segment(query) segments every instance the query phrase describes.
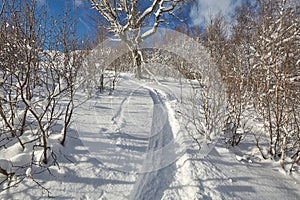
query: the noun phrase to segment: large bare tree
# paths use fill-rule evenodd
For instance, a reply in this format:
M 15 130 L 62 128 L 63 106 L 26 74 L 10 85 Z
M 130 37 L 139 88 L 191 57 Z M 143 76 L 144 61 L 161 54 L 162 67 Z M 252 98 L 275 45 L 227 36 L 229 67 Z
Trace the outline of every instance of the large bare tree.
M 165 15 L 174 15 L 174 10 L 179 4 L 184 2 L 184 0 L 155 0 L 151 1 L 129 0 L 90 0 L 93 6 L 105 19 L 109 24 L 109 31 L 126 43 L 132 53 L 133 64 L 137 71 L 137 76 L 141 79 L 141 74 L 142 54 L 140 50 L 140 45 L 144 40 L 150 36 L 155 33 L 160 23 L 164 22 L 166 18 Z

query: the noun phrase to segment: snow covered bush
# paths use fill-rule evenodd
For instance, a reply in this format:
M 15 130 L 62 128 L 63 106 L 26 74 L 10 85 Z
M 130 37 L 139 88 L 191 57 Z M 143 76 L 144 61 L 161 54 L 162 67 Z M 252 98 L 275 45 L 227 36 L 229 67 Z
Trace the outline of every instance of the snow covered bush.
M 297 15 L 299 11 L 299 4 L 293 1 L 279 0 L 277 1 L 263 1 L 258 5 L 260 8 L 259 14 L 253 23 L 256 25 L 253 29 L 257 35 L 256 42 L 250 45 L 250 52 L 252 68 L 251 73 L 257 78 L 254 82 L 256 87 L 251 90 L 254 92 L 254 103 L 262 118 L 269 136 L 269 154 L 275 159 L 279 158 L 282 167 L 284 168 L 286 161 L 286 157 L 290 158 L 299 150 L 299 97 L 299 86 L 296 80 L 299 75 L 299 48 L 300 24 Z
M 0 28 L 0 78 L 0 150 L 1 156 L 0 167 L 0 174 L 9 177 L 13 176 L 17 178 L 6 186 L 1 187 L 5 189 L 17 184 L 27 177 L 34 178 L 34 174 L 48 169 L 50 165 L 57 164 L 55 150 L 51 148 L 58 143 L 64 145 L 66 138 L 67 130 L 71 122 L 72 115 L 74 108 L 74 96 L 77 86 L 77 72 L 83 58 L 83 51 L 74 51 L 79 48 L 75 34 L 75 26 L 67 14 L 59 21 L 48 20 L 45 8 L 38 5 L 37 2 L 32 0 L 21 4 L 14 2 L 9 2 L 3 6 L 3 13 L 1 17 Z M 18 9 L 20 12 L 10 12 L 14 9 Z M 40 26 L 41 23 L 46 26 Z M 69 26 L 65 25 L 69 22 Z
M 244 124 L 244 113 L 253 107 L 257 113 L 257 118 L 261 118 L 266 133 L 260 142 L 268 142 L 268 155 L 263 155 L 264 158 L 271 158 L 276 160 L 280 160 L 281 165 L 284 169 L 286 163 L 294 163 L 299 151 L 299 65 L 299 48 L 300 28 L 298 13 L 299 15 L 299 3 L 292 0 L 279 0 L 273 1 L 265 0 L 253 3 L 247 2 L 241 5 L 237 10 L 235 14 L 235 18 L 236 22 L 231 26 L 231 35 L 225 38 L 221 33 L 218 17 L 207 29 L 212 37 L 208 37 L 208 46 L 211 50 L 212 57 L 216 60 L 222 75 L 227 94 L 228 114 L 229 118 L 226 128 L 232 133 L 231 144 L 233 145 L 238 144 L 241 139 L 241 134 Z

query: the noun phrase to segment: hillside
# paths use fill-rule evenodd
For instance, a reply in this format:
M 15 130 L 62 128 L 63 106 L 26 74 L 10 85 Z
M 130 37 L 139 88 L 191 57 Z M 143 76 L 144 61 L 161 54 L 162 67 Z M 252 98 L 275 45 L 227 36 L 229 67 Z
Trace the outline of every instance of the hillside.
M 64 147 L 58 143 L 58 138 L 52 138 L 52 148 L 57 157 L 58 166 L 53 166 L 43 172 L 31 171 L 17 187 L 12 187 L 0 193 L 1 199 L 36 199 L 42 197 L 47 198 L 49 191 L 51 196 L 57 199 L 252 199 L 299 199 L 300 195 L 298 173 L 288 175 L 280 169 L 279 164 L 275 163 L 270 160 L 263 160 L 258 150 L 254 144 L 252 134 L 246 134 L 239 146 L 233 148 L 223 143 L 223 135 L 211 137 L 211 142 L 207 144 L 204 136 L 197 135 L 201 145 L 201 150 L 191 136 L 191 128 L 187 129 L 188 119 L 184 113 L 191 113 L 193 108 L 189 102 L 193 91 L 189 80 L 184 80 L 181 85 L 177 80 L 155 80 L 146 79 L 138 80 L 129 74 L 121 74 L 115 91 L 110 96 L 106 90 L 89 98 L 83 93 L 77 93 L 75 115 Z M 9 158 L 9 152 L 17 151 L 14 144 L 1 151 Z M 20 160 L 26 160 L 26 150 Z M 38 186 L 37 181 L 44 189 Z M 18 179 L 14 178 L 12 183 Z

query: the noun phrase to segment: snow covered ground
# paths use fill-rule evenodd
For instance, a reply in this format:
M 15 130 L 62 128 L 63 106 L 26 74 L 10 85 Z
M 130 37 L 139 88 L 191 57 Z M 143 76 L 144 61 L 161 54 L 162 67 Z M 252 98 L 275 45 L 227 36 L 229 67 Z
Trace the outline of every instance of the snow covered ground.
M 182 115 L 183 110 L 190 112 L 188 104 L 181 103 L 181 99 L 187 100 L 192 94 L 190 85 L 186 80 L 181 85 L 175 80 L 163 80 L 155 81 L 146 79 L 138 80 L 129 74 L 121 74 L 116 90 L 110 95 L 98 93 L 87 99 L 83 92 L 77 95 L 78 105 L 73 123 L 69 132 L 65 147 L 57 145 L 53 148 L 56 153 L 59 165 L 50 167 L 51 174 L 47 171 L 38 174 L 30 173 L 41 184 L 51 192 L 51 196 L 57 199 L 149 199 L 256 199 L 300 199 L 300 182 L 298 174 L 289 175 L 282 172 L 276 163 L 262 160 L 254 145 L 250 146 L 251 136 L 247 137 L 240 146 L 233 149 L 226 147 L 221 138 L 200 151 L 196 145 L 187 133 L 185 128 L 186 120 Z M 47 192 L 36 185 L 29 175 L 20 185 L 0 192 L 0 199 L 47 199 Z

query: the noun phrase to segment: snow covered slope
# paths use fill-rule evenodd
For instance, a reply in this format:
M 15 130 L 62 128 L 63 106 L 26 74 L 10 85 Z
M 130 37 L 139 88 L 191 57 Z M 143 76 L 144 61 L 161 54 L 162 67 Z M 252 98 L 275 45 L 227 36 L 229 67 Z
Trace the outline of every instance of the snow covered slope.
M 138 80 L 127 74 L 121 74 L 117 89 L 110 95 L 100 93 L 87 100 L 83 94 L 78 94 L 78 107 L 65 147 L 58 145 L 54 147 L 60 167 L 53 165 L 50 169 L 51 175 L 46 171 L 37 175 L 31 172 L 32 176 L 51 192 L 51 196 L 57 199 L 134 199 L 138 200 L 149 199 L 249 199 L 300 199 L 299 176 L 285 174 L 269 162 L 260 160 L 258 154 L 249 155 L 244 153 L 253 147 L 245 145 L 234 149 L 228 149 L 219 138 L 218 143 L 210 144 L 207 149 L 200 151 L 185 129 L 186 120 L 182 115 L 183 110 L 190 112 L 188 104 L 180 103 L 181 99 L 189 99 L 191 95 L 191 88 L 189 82 L 184 82 L 182 86 L 175 80 L 162 80 L 158 82 L 149 80 Z M 47 198 L 47 193 L 36 185 L 29 175 L 19 186 L 0 192 L 0 199 L 36 199 Z

